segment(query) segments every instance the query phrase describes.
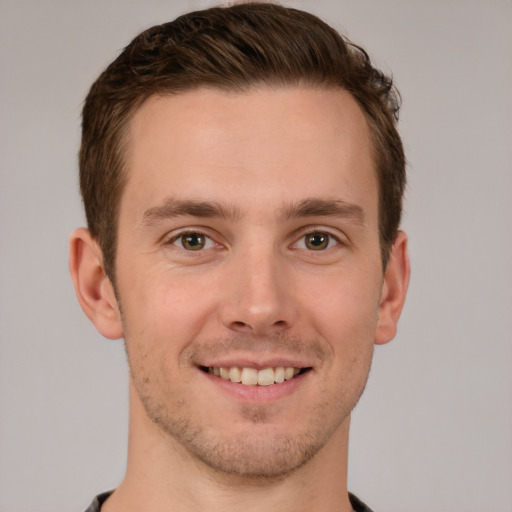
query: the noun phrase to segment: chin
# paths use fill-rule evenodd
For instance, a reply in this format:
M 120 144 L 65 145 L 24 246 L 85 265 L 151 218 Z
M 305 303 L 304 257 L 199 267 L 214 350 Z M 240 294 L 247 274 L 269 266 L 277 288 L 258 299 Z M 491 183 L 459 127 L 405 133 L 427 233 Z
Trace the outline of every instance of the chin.
M 257 480 L 274 479 L 288 475 L 301 467 L 313 458 L 327 443 L 342 422 L 333 422 L 328 428 L 325 419 L 320 417 L 303 425 L 297 425 L 295 429 L 290 429 L 290 421 L 275 425 L 261 409 L 258 414 L 257 408 L 251 408 L 251 415 L 246 409 L 244 417 L 246 421 L 241 422 L 239 428 L 228 428 L 226 424 L 216 426 L 193 423 L 188 419 L 175 415 L 171 418 L 167 415 L 160 416 L 147 411 L 169 442 L 178 447 L 182 454 L 194 461 L 202 464 L 216 473 L 248 480 Z
M 210 439 L 199 433 L 180 440 L 180 444 L 186 449 L 189 454 L 216 472 L 245 479 L 273 479 L 290 474 L 308 462 L 322 447 L 326 443 L 322 440 L 314 439 L 308 434 L 293 437 L 282 434 L 267 435 L 262 433 L 249 435 L 245 433 L 225 439 Z

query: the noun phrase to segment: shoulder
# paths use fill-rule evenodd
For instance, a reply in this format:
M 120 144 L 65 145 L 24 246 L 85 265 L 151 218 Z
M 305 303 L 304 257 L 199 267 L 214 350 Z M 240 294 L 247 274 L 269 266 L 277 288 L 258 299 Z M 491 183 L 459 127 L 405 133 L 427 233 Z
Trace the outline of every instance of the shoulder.
M 355 512 L 374 512 L 358 498 L 354 495 L 349 493 L 349 496 L 350 502 Z
M 102 505 L 112 493 L 112 491 L 109 491 L 96 496 L 91 504 L 86 510 L 85 512 L 100 512 L 101 507 Z

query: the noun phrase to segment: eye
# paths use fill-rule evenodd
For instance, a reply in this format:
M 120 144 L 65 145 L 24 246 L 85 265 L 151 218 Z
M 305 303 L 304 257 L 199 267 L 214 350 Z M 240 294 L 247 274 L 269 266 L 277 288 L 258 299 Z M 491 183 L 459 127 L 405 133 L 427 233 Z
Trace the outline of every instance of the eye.
M 296 247 L 302 249 L 306 249 L 314 251 L 321 251 L 332 247 L 339 244 L 338 240 L 332 235 L 328 233 L 319 231 L 314 231 L 305 235 L 297 242 Z
M 177 246 L 188 251 L 199 251 L 205 249 L 213 248 L 215 244 L 213 240 L 209 237 L 202 233 L 198 232 L 186 232 L 179 235 L 172 240 L 172 244 Z

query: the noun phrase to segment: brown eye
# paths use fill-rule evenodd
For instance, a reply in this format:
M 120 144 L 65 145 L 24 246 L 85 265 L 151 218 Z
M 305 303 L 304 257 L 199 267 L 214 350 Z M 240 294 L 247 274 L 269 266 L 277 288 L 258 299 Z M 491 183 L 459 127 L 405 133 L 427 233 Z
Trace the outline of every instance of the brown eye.
M 330 236 L 326 233 L 319 232 L 315 232 L 309 234 L 304 237 L 305 245 L 308 249 L 316 251 L 326 249 L 329 245 L 330 240 Z
M 176 242 L 178 242 L 184 249 L 192 251 L 196 251 L 200 250 L 204 248 L 206 244 L 206 237 L 200 233 L 187 233 L 179 237 Z

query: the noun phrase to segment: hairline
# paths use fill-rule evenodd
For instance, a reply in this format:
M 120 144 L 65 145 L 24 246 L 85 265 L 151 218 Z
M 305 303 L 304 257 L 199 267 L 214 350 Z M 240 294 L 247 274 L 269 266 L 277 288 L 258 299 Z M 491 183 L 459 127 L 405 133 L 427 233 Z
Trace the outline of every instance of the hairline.
M 379 169 L 381 165 L 378 147 L 380 143 L 378 128 L 355 95 L 343 85 L 332 82 L 325 82 L 309 80 L 300 78 L 285 80 L 255 80 L 250 83 L 241 85 L 214 83 L 201 83 L 173 90 L 171 86 L 160 88 L 141 96 L 133 102 L 127 115 L 122 119 L 116 139 L 115 149 L 118 154 L 119 178 L 118 182 L 120 190 L 119 196 L 115 206 L 113 228 L 111 268 L 106 269 L 108 276 L 115 288 L 117 249 L 119 230 L 119 218 L 121 206 L 129 176 L 128 162 L 131 143 L 131 127 L 135 116 L 148 101 L 154 98 L 162 98 L 175 96 L 197 91 L 207 91 L 220 92 L 232 96 L 248 94 L 253 91 L 297 89 L 304 89 L 345 92 L 353 99 L 363 115 L 369 132 L 370 142 L 370 156 L 374 167 L 374 171 L 377 182 L 377 200 L 379 245 L 381 250 L 381 256 L 383 271 L 385 270 L 390 248 L 384 249 L 381 228 L 381 179 Z

